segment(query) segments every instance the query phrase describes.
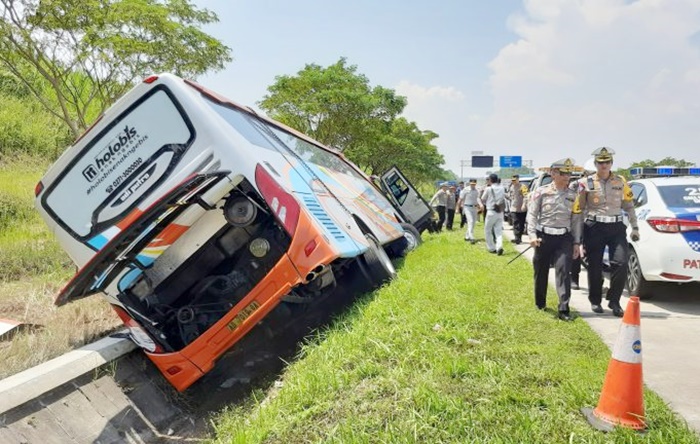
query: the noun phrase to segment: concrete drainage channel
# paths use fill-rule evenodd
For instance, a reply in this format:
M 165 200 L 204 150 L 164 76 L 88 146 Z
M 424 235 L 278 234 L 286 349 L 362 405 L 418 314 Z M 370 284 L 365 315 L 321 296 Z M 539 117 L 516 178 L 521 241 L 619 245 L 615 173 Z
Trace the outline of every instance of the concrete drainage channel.
M 196 432 L 196 421 L 186 415 L 174 404 L 167 401 L 167 397 L 145 378 L 141 368 L 145 362 L 141 352 L 131 353 L 136 346 L 128 339 L 106 338 L 0 381 L 0 443 L 135 443 L 158 442 L 171 437 L 181 439 Z
M 106 338 L 35 367 L 0 381 L 0 443 L 83 444 L 197 442 L 211 433 L 211 416 L 229 404 L 235 404 L 246 398 L 253 389 L 266 389 L 280 385 L 279 376 L 286 362 L 293 361 L 300 343 L 309 332 L 325 325 L 355 301 L 353 294 L 339 286 L 333 296 L 311 307 L 305 306 L 281 306 L 275 311 L 292 311 L 267 317 L 265 323 L 258 325 L 218 362 L 215 368 L 182 394 L 174 390 L 145 356 L 130 340 L 112 337 Z

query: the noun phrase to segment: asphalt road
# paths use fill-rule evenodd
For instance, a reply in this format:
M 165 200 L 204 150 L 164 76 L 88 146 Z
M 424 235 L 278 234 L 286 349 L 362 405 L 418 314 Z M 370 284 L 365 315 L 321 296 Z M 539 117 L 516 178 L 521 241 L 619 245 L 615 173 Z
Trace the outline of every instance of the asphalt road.
M 641 325 L 643 364 L 643 375 L 645 384 L 663 398 L 671 408 L 687 421 L 690 427 L 700 433 L 700 349 L 696 344 L 700 344 L 700 284 L 695 284 L 665 286 L 651 298 L 641 301 Z M 571 307 L 578 312 L 575 321 L 585 320 L 601 337 L 606 344 L 612 348 L 616 340 L 621 320 L 613 316 L 603 300 L 603 306 L 606 310 L 604 314 L 593 313 L 587 298 L 587 276 L 583 268 L 580 277 L 581 290 L 572 290 Z M 629 297 L 625 292 L 621 301 L 621 306 L 626 307 Z M 529 250 L 523 257 L 531 262 L 533 250 Z M 524 250 L 529 245 L 524 243 L 515 247 L 519 251 Z M 551 287 L 547 299 L 557 296 Z M 512 236 L 512 231 L 506 230 L 503 237 Z M 553 268 L 550 272 L 550 283 L 554 278 Z

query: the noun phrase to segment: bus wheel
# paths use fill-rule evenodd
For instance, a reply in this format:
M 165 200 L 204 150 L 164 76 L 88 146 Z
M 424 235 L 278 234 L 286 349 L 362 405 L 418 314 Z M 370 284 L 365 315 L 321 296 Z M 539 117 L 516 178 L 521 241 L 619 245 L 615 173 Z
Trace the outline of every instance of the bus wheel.
M 370 278 L 374 286 L 380 285 L 392 279 L 396 276 L 396 271 L 388 255 L 376 238 L 370 234 L 366 234 L 365 236 L 371 246 L 358 260 L 360 268 L 365 268 L 366 276 Z
M 404 255 L 409 252 L 415 249 L 422 243 L 422 239 L 420 234 L 416 228 L 411 224 L 405 223 L 401 223 L 401 225 L 404 230 L 404 237 L 407 241 L 407 245 L 403 253 Z

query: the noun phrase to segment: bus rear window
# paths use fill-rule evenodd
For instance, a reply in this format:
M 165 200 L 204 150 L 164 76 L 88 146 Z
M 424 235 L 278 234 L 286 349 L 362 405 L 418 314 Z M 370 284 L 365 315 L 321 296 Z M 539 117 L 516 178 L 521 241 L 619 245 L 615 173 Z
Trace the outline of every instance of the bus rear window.
M 82 238 L 95 234 L 100 227 L 126 213 L 159 181 L 172 164 L 176 162 L 194 138 L 194 130 L 165 90 L 155 89 L 117 118 L 105 129 L 86 145 L 49 187 L 42 200 L 43 205 L 67 230 Z

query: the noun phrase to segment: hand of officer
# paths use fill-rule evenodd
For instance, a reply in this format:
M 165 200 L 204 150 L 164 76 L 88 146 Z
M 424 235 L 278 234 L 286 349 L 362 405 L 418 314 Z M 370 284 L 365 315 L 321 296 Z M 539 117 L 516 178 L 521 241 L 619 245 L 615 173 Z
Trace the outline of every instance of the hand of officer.
M 530 240 L 530 246 L 533 247 L 539 247 L 541 244 L 542 239 L 539 238 L 535 238 L 535 239 Z
M 573 246 L 573 250 L 572 259 L 576 259 L 579 258 L 581 250 L 581 248 L 579 244 L 574 244 Z
M 632 241 L 639 241 L 640 237 L 639 231 L 638 228 L 633 228 L 630 237 Z

